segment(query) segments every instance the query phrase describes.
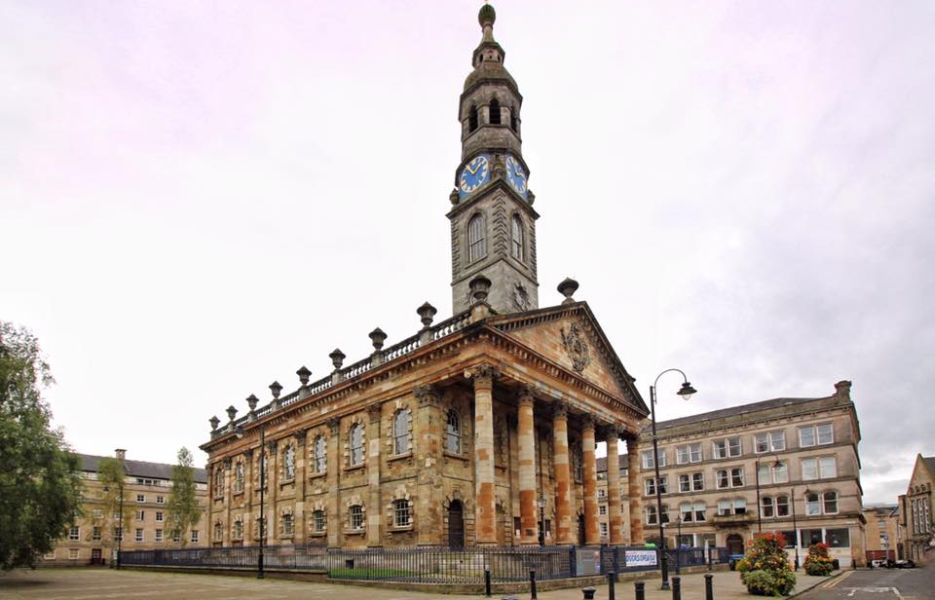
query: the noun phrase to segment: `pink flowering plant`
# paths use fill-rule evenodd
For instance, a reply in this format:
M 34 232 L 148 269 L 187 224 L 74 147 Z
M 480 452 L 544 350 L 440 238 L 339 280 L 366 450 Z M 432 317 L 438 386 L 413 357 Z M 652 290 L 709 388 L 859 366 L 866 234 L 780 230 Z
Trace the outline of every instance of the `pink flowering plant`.
M 737 562 L 737 569 L 741 575 L 741 581 L 747 587 L 749 594 L 765 596 L 786 596 L 793 590 L 796 580 L 785 551 L 785 539 L 780 532 L 760 534 L 748 544 L 744 558 Z

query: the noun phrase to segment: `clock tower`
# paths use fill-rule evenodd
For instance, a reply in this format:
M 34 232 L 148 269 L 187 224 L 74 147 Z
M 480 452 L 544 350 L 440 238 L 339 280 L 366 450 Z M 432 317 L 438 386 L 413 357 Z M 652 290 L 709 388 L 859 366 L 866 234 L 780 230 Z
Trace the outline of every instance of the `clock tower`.
M 492 6 L 485 4 L 479 11 L 482 39 L 472 58 L 473 71 L 466 78 L 459 108 L 462 147 L 461 162 L 455 173 L 455 187 L 450 196 L 452 207 L 447 216 L 451 224 L 453 313 L 460 313 L 471 306 L 469 282 L 481 274 L 492 282 L 487 301 L 499 315 L 538 308 L 538 288 L 536 262 L 535 223 L 538 215 L 533 208 L 534 195 L 528 188 L 528 170 L 521 152 L 521 110 L 522 98 L 515 81 L 503 65 L 505 52 L 492 36 L 496 15 Z

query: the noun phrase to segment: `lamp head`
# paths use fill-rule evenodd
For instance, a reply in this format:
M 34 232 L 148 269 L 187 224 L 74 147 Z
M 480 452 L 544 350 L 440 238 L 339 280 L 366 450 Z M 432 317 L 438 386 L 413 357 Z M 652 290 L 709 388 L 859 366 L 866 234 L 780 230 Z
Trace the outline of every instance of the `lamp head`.
M 688 400 L 696 391 L 687 380 L 682 385 L 680 390 L 676 393 L 684 398 L 682 399 Z

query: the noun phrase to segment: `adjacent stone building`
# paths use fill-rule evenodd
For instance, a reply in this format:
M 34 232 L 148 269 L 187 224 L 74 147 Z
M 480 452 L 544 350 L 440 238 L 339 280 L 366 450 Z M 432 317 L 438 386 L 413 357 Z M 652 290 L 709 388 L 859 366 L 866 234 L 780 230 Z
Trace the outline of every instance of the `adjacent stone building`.
M 344 353 L 337 349 L 330 356 L 334 370 L 314 383 L 307 368 L 298 369 L 298 388 L 283 396 L 280 383 L 270 385 L 271 398 L 262 405 L 253 394 L 247 399 L 248 415 L 237 419 L 237 407 L 228 407 L 226 424 L 212 418 L 211 440 L 201 447 L 209 454 L 210 495 L 207 518 L 214 546 L 255 545 L 262 533 L 268 544 L 306 544 L 347 548 L 427 545 L 600 544 L 596 443 L 606 441 L 610 455 L 608 542 L 642 538 L 640 518 L 625 523 L 619 496 L 619 439 L 624 439 L 635 457 L 640 423 L 648 415 L 647 407 L 588 305 L 572 298 L 579 284 L 567 278 L 558 288 L 564 299 L 557 306 L 539 307 L 534 203 L 521 146 L 521 97 L 516 82 L 504 67 L 505 51 L 493 37 L 494 10 L 486 4 L 478 14 L 483 35 L 459 100 L 462 154 L 447 215 L 451 233 L 453 317 L 435 323 L 436 309 L 427 303 L 417 309 L 423 326 L 415 334 L 385 348 L 386 334 L 378 328 L 370 333 L 374 353 L 346 367 Z M 629 513 L 641 516 L 638 496 Z
M 930 562 L 935 554 L 935 516 L 933 516 L 932 491 L 935 484 L 935 457 L 924 457 L 918 453 L 906 494 L 899 497 L 900 522 L 906 534 L 906 558 L 921 563 Z
M 171 539 L 165 526 L 169 498 L 173 465 L 132 460 L 126 460 L 124 450 L 117 450 L 116 458 L 123 461 L 126 472 L 123 510 L 130 528 L 124 533 L 120 544 L 122 551 L 179 548 L 181 540 Z M 120 518 L 118 514 L 107 515 L 102 499 L 105 495 L 104 485 L 98 480 L 99 464 L 106 457 L 78 454 L 83 485 L 82 498 L 82 513 L 52 551 L 43 557 L 43 565 L 76 565 L 103 564 L 111 560 L 120 536 Z M 206 508 L 207 482 L 205 469 L 194 469 L 196 493 L 202 508 Z M 204 513 L 201 522 L 186 532 L 186 543 L 190 546 L 204 545 Z
M 733 553 L 742 553 L 746 542 L 760 531 L 780 531 L 785 534 L 791 550 L 798 539 L 802 561 L 810 543 L 828 542 L 831 555 L 846 566 L 866 564 L 858 444 L 861 436 L 855 407 L 850 398 L 850 381 L 835 383 L 835 394 L 820 398 L 782 398 L 728 408 L 659 423 L 660 482 L 654 481 L 650 428 L 644 428 L 640 443 L 638 490 L 642 495 L 642 517 L 647 539 L 658 539 L 659 516 L 655 502 L 655 485 L 661 489 L 667 544 L 729 547 Z
M 899 523 L 899 513 L 897 505 L 882 505 L 866 507 L 863 514 L 866 524 L 866 551 L 868 560 L 881 560 L 903 558 L 901 544 L 902 540 Z

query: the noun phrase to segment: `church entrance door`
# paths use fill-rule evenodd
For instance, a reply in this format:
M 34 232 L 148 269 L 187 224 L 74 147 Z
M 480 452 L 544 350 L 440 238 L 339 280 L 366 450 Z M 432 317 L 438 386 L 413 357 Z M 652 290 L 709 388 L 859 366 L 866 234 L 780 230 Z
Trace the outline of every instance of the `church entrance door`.
M 464 546 L 464 534 L 463 507 L 460 500 L 454 500 L 449 504 L 448 515 L 448 540 L 450 549 L 462 549 Z

